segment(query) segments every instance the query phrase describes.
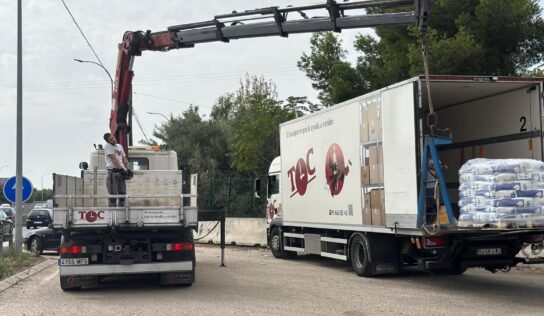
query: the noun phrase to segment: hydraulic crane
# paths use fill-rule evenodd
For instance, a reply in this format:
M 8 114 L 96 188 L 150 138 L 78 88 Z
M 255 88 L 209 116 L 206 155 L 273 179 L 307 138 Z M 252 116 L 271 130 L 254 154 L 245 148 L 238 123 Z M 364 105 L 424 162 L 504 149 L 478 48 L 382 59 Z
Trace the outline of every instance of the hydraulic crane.
M 191 48 L 197 44 L 220 41 L 227 43 L 231 40 L 257 37 L 274 36 L 286 37 L 291 34 L 332 31 L 339 32 L 344 29 L 399 25 L 417 25 L 423 35 L 426 31 L 428 15 L 432 0 L 371 0 L 339 3 L 333 0 L 327 0 L 327 3 L 300 6 L 270 7 L 219 15 L 208 21 L 184 24 L 168 27 L 166 31 L 155 32 L 147 31 L 125 32 L 122 42 L 118 46 L 118 57 L 109 127 L 112 132 L 128 154 L 130 126 L 128 121 L 131 105 L 132 83 L 134 75 L 132 70 L 135 57 L 141 55 L 143 51 L 167 51 L 180 48 Z M 397 12 L 377 14 L 366 14 L 364 10 L 373 8 L 398 8 Z M 309 13 L 319 12 L 321 16 L 309 17 Z M 290 19 L 294 15 L 296 19 Z

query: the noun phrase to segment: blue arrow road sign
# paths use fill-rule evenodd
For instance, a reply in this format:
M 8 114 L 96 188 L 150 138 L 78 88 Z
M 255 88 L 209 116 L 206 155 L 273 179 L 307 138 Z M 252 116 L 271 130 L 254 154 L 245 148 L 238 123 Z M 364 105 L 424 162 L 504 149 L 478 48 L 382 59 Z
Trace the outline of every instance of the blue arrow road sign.
M 3 190 L 4 195 L 8 201 L 13 202 L 11 203 L 16 203 L 16 177 L 13 177 L 5 182 Z M 31 197 L 33 190 L 32 184 L 27 178 L 23 177 L 22 180 L 22 201 L 25 202 Z

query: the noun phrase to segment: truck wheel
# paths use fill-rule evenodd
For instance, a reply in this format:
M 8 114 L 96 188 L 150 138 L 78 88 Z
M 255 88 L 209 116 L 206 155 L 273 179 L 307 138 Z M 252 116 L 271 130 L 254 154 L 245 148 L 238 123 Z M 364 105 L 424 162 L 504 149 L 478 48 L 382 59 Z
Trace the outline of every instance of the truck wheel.
M 283 246 L 282 242 L 281 233 L 279 227 L 274 227 L 271 232 L 270 241 L 270 246 L 272 253 L 276 258 L 283 259 L 291 259 L 296 257 L 298 255 L 294 252 L 292 252 L 283 250 Z
M 367 239 L 361 235 L 357 234 L 352 238 L 350 248 L 350 257 L 352 266 L 356 274 L 359 276 L 369 277 L 373 275 L 369 258 L 370 255 L 368 246 Z

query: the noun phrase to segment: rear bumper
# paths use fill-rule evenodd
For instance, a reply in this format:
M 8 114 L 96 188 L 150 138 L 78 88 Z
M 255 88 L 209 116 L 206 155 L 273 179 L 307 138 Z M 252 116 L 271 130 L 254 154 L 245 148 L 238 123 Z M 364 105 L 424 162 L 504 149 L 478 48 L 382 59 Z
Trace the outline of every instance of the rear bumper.
M 105 275 L 128 274 L 162 273 L 165 272 L 190 272 L 194 270 L 193 261 L 183 261 L 179 262 L 148 263 L 141 264 L 123 265 L 110 265 L 96 264 L 76 266 L 59 266 L 59 271 L 61 276 L 86 275 Z

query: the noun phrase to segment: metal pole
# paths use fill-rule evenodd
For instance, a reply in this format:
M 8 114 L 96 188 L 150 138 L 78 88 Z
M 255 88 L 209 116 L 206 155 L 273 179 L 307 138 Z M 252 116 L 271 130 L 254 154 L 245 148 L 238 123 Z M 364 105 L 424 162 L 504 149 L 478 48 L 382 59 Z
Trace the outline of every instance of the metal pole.
M 230 210 L 231 188 L 231 184 L 232 176 L 229 176 L 228 187 L 227 207 L 227 211 L 225 216 L 228 216 L 230 214 Z
M 21 253 L 22 249 L 22 221 L 23 217 L 22 200 L 22 0 L 18 0 L 18 15 L 17 26 L 18 30 L 17 39 L 17 129 L 16 162 L 16 213 L 15 220 L 16 224 L 15 235 L 15 247 L 16 253 Z
M 220 231 L 221 237 L 221 267 L 224 267 L 225 265 L 224 260 L 225 242 L 225 225 L 226 223 L 225 214 L 224 211 L 221 217 L 221 233 Z

